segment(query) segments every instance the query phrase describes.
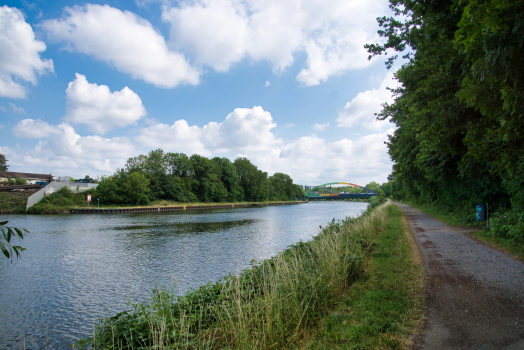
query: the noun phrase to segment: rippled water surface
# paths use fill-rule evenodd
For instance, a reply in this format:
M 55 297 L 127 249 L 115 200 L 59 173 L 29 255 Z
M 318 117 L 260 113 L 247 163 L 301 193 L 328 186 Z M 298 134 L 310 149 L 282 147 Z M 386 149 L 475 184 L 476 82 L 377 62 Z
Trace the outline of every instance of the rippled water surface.
M 340 202 L 313 202 L 301 205 L 154 213 L 102 215 L 0 216 L 0 221 L 9 220 L 9 226 L 22 227 L 31 231 L 19 244 L 27 248 L 22 254 L 22 258 L 11 263 L 6 258 L 0 259 L 0 349 L 43 349 L 47 343 L 47 349 L 67 349 L 69 344 L 92 333 L 96 320 L 126 309 L 128 301 L 146 301 L 155 286 L 174 287 L 181 294 L 188 290 L 248 267 L 251 259 L 261 260 L 272 256 L 299 240 L 306 241 L 319 232 L 319 225 L 324 225 L 333 218 L 356 217 L 365 209 L 368 203 Z

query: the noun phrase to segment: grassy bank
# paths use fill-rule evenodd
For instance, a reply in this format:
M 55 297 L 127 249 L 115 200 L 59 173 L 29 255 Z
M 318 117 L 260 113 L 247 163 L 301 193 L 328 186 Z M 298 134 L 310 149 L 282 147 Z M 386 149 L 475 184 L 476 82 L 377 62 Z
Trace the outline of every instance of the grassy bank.
M 88 194 L 93 191 L 88 191 L 80 193 L 72 193 L 65 187 L 50 195 L 45 197 L 38 203 L 27 210 L 27 214 L 66 214 L 70 213 L 71 209 L 78 208 L 87 208 L 88 206 L 86 199 Z M 226 202 L 198 203 L 200 202 L 185 203 L 163 200 L 151 201 L 148 205 L 134 206 L 103 205 L 103 200 L 99 208 L 103 209 L 126 208 L 168 207 L 195 206 L 224 205 L 255 204 L 255 202 L 238 202 L 232 203 Z M 89 207 L 94 208 L 98 208 L 98 203 L 97 198 L 93 197 Z M 262 203 L 274 203 L 270 201 L 266 201 Z M 284 201 L 275 201 L 281 203 Z M 291 201 L 294 203 L 297 201 Z
M 524 242 L 516 235 L 509 235 L 504 231 L 513 229 L 513 226 L 505 227 L 498 222 L 500 214 L 490 215 L 491 226 L 487 229 L 486 225 L 486 221 L 476 221 L 474 209 L 467 210 L 463 209 L 459 210 L 454 210 L 439 206 L 428 204 L 419 204 L 411 202 L 403 201 L 403 203 L 411 206 L 451 226 L 455 226 L 459 227 L 468 226 L 477 228 L 479 229 L 469 234 L 488 245 L 505 252 L 524 262 Z
M 395 205 L 384 205 L 357 218 L 329 223 L 310 243 L 299 242 L 271 259 L 252 263 L 252 268 L 244 271 L 237 276 L 230 275 L 213 284 L 208 284 L 181 297 L 167 290 L 155 290 L 150 302 L 130 305 L 130 309 L 100 322 L 96 327 L 93 337 L 79 342 L 74 347 L 81 348 L 92 342 L 94 349 L 134 349 L 147 348 L 170 349 L 222 349 L 343 348 L 403 348 L 409 345 L 409 334 L 415 329 L 421 314 L 420 303 L 421 278 L 420 269 L 412 262 L 410 245 L 404 233 L 401 220 L 402 214 Z

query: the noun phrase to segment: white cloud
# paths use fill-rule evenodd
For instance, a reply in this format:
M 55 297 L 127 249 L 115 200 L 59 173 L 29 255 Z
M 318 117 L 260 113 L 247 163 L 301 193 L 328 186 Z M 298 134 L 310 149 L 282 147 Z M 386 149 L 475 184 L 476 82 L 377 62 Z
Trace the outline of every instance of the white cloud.
M 120 91 L 111 92 L 108 86 L 89 83 L 84 75 L 76 73 L 75 80 L 69 83 L 66 92 L 66 111 L 65 120 L 73 124 L 84 124 L 95 133 L 102 134 L 116 127 L 122 127 L 133 124 L 147 114 L 139 96 L 126 86 Z
M 9 103 L 12 108 L 13 112 L 17 114 L 25 114 L 25 112 L 24 108 L 16 106 L 15 104 L 11 103 Z
M 21 80 L 37 85 L 37 75 L 41 75 L 47 72 L 53 72 L 53 61 L 50 59 L 40 59 L 40 53 L 46 50 L 46 45 L 41 41 L 35 40 L 35 35 L 30 25 L 25 20 L 21 11 L 15 8 L 10 8 L 4 5 L 0 10 L 0 96 L 11 98 L 26 98 L 26 88 L 18 81 Z
M 285 127 L 293 127 L 296 125 L 293 123 L 287 123 L 286 122 Z
M 382 109 L 381 104 L 386 102 L 390 103 L 393 102 L 391 91 L 387 90 L 387 87 L 394 88 L 398 88 L 398 82 L 392 79 L 393 77 L 393 73 L 388 73 L 380 85 L 379 89 L 373 89 L 358 93 L 358 95 L 345 105 L 344 109 L 339 114 L 337 119 L 338 127 L 352 127 L 358 125 L 360 125 L 369 130 L 379 131 L 392 126 L 391 125 L 388 120 L 378 121 L 376 119 L 375 113 L 379 113 Z
M 145 128 L 137 138 L 139 142 L 148 147 L 153 148 L 161 147 L 167 149 L 191 154 L 196 153 L 207 156 L 212 154 L 234 152 L 262 152 L 281 142 L 270 130 L 276 127 L 269 112 L 265 111 L 260 107 L 254 107 L 250 109 L 244 108 L 238 108 L 228 115 L 222 123 L 210 122 L 201 128 L 197 126 L 189 126 L 186 120 L 177 120 L 171 126 L 161 123 Z
M 38 120 L 28 119 L 24 119 L 17 124 L 12 130 L 15 136 L 23 138 L 44 138 L 49 137 L 55 135 L 59 133 L 57 127 L 51 125 L 46 122 L 39 119 Z
M 267 87 L 271 85 L 272 84 L 268 81 L 267 80 L 264 86 Z
M 133 144 L 125 137 L 104 138 L 99 136 L 90 136 L 82 137 L 76 133 L 71 125 L 64 123 L 54 126 L 40 120 L 25 119 L 17 124 L 13 130 L 16 136 L 28 138 L 40 138 L 36 146 L 31 150 L 15 149 L 10 149 L 10 164 L 13 171 L 23 171 L 41 173 L 53 173 L 54 175 L 73 176 L 112 174 L 114 170 L 123 166 L 128 158 L 136 155 L 137 151 Z
M 330 123 L 318 124 L 320 123 L 315 123 L 312 127 L 314 130 L 318 131 L 322 131 L 326 128 L 330 126 Z
M 391 171 L 392 164 L 387 153 L 387 148 L 383 141 L 387 141 L 387 136 L 395 130 L 390 129 L 385 132 L 367 135 L 355 140 L 346 138 L 333 142 L 329 142 L 315 135 L 305 136 L 283 146 L 280 152 L 266 159 L 260 159 L 260 164 L 269 172 L 281 171 L 290 174 L 296 184 L 314 185 L 333 181 L 351 182 L 361 185 L 365 185 L 372 181 L 384 182 Z
M 51 40 L 66 43 L 65 49 L 72 52 L 79 52 L 94 56 L 97 59 L 113 65 L 120 71 L 129 74 L 136 79 L 140 79 L 160 87 L 172 87 L 182 84 L 198 85 L 200 72 L 192 67 L 186 60 L 183 54 L 169 50 L 162 35 L 158 33 L 148 21 L 129 11 L 124 11 L 105 5 L 87 4 L 83 6 L 65 7 L 63 18 L 44 21 L 42 25 Z
M 212 67 L 217 71 L 226 71 L 234 64 L 246 58 L 256 61 L 266 60 L 272 63 L 275 72 L 280 72 L 293 63 L 295 54 L 305 52 L 307 56 L 307 67 L 303 68 L 297 76 L 297 80 L 307 86 L 316 85 L 332 76 L 354 69 L 360 69 L 368 66 L 367 53 L 363 46 L 366 42 L 375 42 L 379 39 L 376 34 L 377 27 L 376 17 L 387 11 L 387 0 L 375 1 L 372 6 L 367 2 L 359 0 L 315 0 L 311 1 L 249 0 L 244 1 L 232 0 L 191 0 L 178 3 L 177 8 L 166 4 L 163 10 L 162 19 L 171 24 L 170 43 L 174 48 L 188 53 L 198 65 L 206 65 Z
M 0 130 L 6 129 L 5 128 L 6 126 L 4 124 L 0 123 Z

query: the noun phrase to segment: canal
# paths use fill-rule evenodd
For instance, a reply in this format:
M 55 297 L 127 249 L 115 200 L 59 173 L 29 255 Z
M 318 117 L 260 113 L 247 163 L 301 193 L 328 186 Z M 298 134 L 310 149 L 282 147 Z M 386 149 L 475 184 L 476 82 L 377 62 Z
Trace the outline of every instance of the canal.
M 356 217 L 367 208 L 367 203 L 333 201 L 284 206 L 232 209 L 197 210 L 183 212 L 101 215 L 82 215 L 12 216 L 0 215 L 0 221 L 9 220 L 9 226 L 22 227 L 30 231 L 21 242 L 14 242 L 26 248 L 19 260 L 0 259 L 0 349 L 44 349 L 66 349 L 79 338 L 92 334 L 95 321 L 127 309 L 127 302 L 147 301 L 154 287 L 173 288 L 179 295 L 230 273 L 234 274 L 248 267 L 251 259 L 260 260 L 273 256 L 295 242 L 309 240 L 319 232 L 319 225 L 325 225 L 334 218 Z

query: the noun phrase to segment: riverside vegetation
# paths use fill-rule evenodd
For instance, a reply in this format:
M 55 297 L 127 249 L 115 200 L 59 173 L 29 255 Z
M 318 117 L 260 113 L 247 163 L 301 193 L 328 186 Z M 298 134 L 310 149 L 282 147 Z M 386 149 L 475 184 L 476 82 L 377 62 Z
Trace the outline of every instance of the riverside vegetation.
M 446 0 L 429 2 L 418 0 L 390 0 L 390 6 L 396 16 L 378 18 L 381 30 L 377 33 L 385 39 L 385 44 L 366 44 L 370 57 L 390 53 L 386 64 L 390 69 L 398 56 L 394 53 L 402 53 L 407 60 L 394 75 L 400 86 L 392 91 L 395 102 L 385 105 L 377 118 L 390 120 L 398 127 L 387 143 L 394 166 L 391 194 L 394 198 L 426 207 L 430 206 L 459 225 L 475 225 L 475 205 L 488 203 L 490 210 L 490 229 L 483 234 L 504 246 L 522 251 L 524 242 L 524 23 L 524 3 L 520 0 Z
M 169 289 L 154 289 L 150 302 L 130 304 L 130 309 L 100 321 L 96 326 L 92 337 L 78 341 L 73 347 L 79 349 L 91 345 L 93 349 L 267 349 L 303 347 L 314 348 L 403 348 L 409 343 L 408 337 L 417 325 L 421 317 L 420 298 L 420 269 L 413 262 L 401 222 L 402 213 L 397 207 L 388 203 L 381 206 L 378 198 L 362 216 L 331 222 L 312 241 L 297 243 L 271 259 L 252 263 L 252 267 L 236 275 L 229 275 L 214 283 L 210 283 L 179 297 Z
M 268 177 L 267 173 L 260 170 L 247 159 L 239 157 L 233 162 L 226 158 L 217 157 L 210 159 L 195 154 L 189 157 L 182 153 L 165 153 L 162 149 L 153 150 L 147 155 L 142 155 L 128 159 L 123 169 L 117 170 L 113 175 L 100 179 L 97 189 L 74 194 L 65 189 L 49 196 L 30 208 L 26 213 L 35 214 L 68 212 L 71 207 L 86 206 L 85 196 L 90 193 L 94 199 L 99 198 L 102 206 L 146 206 L 151 204 L 170 205 L 177 203 L 195 203 L 226 202 L 230 203 L 301 200 L 306 198 L 300 186 L 294 184 L 289 175 L 278 173 Z

